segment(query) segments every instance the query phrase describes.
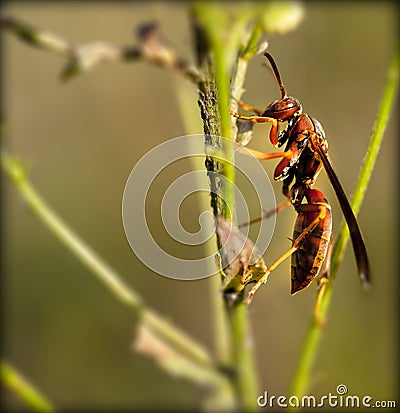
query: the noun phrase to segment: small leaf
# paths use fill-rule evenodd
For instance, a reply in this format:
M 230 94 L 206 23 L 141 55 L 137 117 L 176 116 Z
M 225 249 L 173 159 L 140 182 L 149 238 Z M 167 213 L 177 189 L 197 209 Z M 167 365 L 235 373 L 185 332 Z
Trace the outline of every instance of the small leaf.
M 236 142 L 243 146 L 247 146 L 250 141 L 253 137 L 253 129 L 254 123 L 249 120 L 245 120 L 245 121 L 239 123 L 238 126 L 238 131 L 237 135 Z
M 222 216 L 217 216 L 217 227 L 216 229 L 221 246 L 221 265 L 224 276 L 223 288 L 225 299 L 231 304 L 236 304 L 242 300 L 245 287 L 250 283 L 257 282 L 267 272 L 267 268 L 261 255 L 251 240 L 239 231 L 238 227 L 233 224 Z

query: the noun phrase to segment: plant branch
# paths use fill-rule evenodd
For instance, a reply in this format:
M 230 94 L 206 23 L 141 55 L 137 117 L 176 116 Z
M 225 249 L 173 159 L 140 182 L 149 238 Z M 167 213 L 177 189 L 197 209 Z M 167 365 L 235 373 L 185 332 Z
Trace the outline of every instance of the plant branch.
M 213 336 L 215 340 L 215 354 L 218 361 L 219 365 L 227 365 L 230 353 L 229 332 L 229 328 L 223 301 L 221 298 L 221 281 L 218 276 L 208 277 L 210 292 L 211 308 L 213 331 Z M 196 108 L 187 104 L 195 98 L 193 87 L 185 82 L 177 82 L 174 89 L 177 95 L 178 105 L 186 134 L 198 133 L 201 126 L 201 120 L 198 115 Z M 197 157 L 191 159 L 194 171 L 204 168 L 204 161 Z M 200 211 L 206 211 L 209 207 L 209 199 L 201 197 L 198 205 Z M 215 253 L 210 244 L 206 244 L 206 255 L 208 256 Z
M 236 383 L 241 400 L 242 407 L 248 412 L 257 410 L 256 402 L 259 390 L 258 379 L 255 364 L 252 334 L 248 316 L 248 309 L 243 302 L 239 302 L 233 307 L 229 307 L 228 303 L 226 304 L 231 323 L 233 364 L 236 368 Z M 245 47 L 238 52 L 231 78 L 230 84 L 229 109 L 236 113 L 238 108 L 237 99 L 240 99 L 244 89 L 244 85 L 249 61 L 255 54 L 262 32 L 260 26 L 256 25 L 251 32 L 249 39 Z M 236 119 L 232 119 L 231 124 L 229 125 L 232 138 L 237 136 L 237 132 Z
M 309 387 L 312 374 L 311 371 L 322 335 L 324 325 L 331 300 L 332 292 L 332 287 L 339 267 L 349 240 L 349 232 L 346 224 L 343 221 L 333 250 L 332 257 L 331 271 L 328 279 L 323 289 L 317 294 L 317 300 L 319 300 L 319 311 L 315 313 L 310 321 L 309 325 L 301 350 L 299 361 L 295 373 L 290 394 L 296 396 L 300 397 L 306 394 Z M 394 104 L 399 85 L 399 49 L 397 48 L 389 66 L 386 83 L 367 151 L 351 203 L 355 216 L 359 211 L 367 190 L 383 139 L 386 126 Z
M 238 48 L 237 40 L 244 31 L 248 16 L 237 21 L 230 28 L 230 37 L 225 38 L 227 18 L 224 8 L 215 4 L 211 6 L 199 3 L 193 8 L 195 35 L 199 61 L 205 74 L 205 81 L 199 85 L 200 93 L 199 104 L 203 121 L 205 136 L 205 144 L 216 149 L 221 154 L 221 158 L 207 156 L 206 165 L 209 172 L 211 195 L 211 204 L 215 216 L 222 215 L 231 222 L 234 217 L 234 193 L 235 169 L 233 147 L 233 130 L 231 118 L 229 111 L 231 62 L 230 57 L 236 55 Z M 231 305 L 226 299 L 225 303 L 230 326 L 231 346 L 230 353 L 224 357 L 224 365 L 228 360 L 227 369 L 231 372 L 232 384 L 236 391 L 238 408 L 245 411 L 254 411 L 256 407 L 256 400 L 258 392 L 257 376 L 253 359 L 254 355 L 247 309 L 242 302 Z M 246 70 L 242 70 L 240 80 L 235 78 L 235 82 L 243 84 Z M 222 263 L 227 262 L 221 250 Z M 218 237 L 218 246 L 222 246 L 221 241 Z M 219 175 L 223 175 L 226 179 L 222 181 Z M 227 139 L 220 140 L 219 135 Z M 218 335 L 224 331 L 217 331 Z
M 30 45 L 59 55 L 68 59 L 62 71 L 61 78 L 67 80 L 78 74 L 85 72 L 102 63 L 127 62 L 141 60 L 168 70 L 178 73 L 196 84 L 201 80 L 201 76 L 196 69 L 192 66 L 175 51 L 163 37 L 156 23 L 147 23 L 139 26 L 136 35 L 137 45 L 118 46 L 104 42 L 99 42 L 77 45 L 53 33 L 35 27 L 14 16 L 1 15 L 0 24 L 2 28 L 17 36 L 20 40 Z

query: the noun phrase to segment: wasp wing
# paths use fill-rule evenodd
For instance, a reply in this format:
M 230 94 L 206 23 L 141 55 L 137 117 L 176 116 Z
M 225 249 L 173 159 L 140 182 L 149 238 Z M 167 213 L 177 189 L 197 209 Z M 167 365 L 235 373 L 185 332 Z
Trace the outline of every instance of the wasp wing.
M 313 145 L 318 153 L 322 161 L 331 183 L 335 191 L 349 229 L 355 256 L 356 258 L 360 278 L 364 286 L 368 286 L 370 281 L 370 274 L 369 263 L 364 240 L 357 221 L 347 197 L 341 184 L 338 178 L 331 160 L 329 156 L 320 145 L 313 140 Z

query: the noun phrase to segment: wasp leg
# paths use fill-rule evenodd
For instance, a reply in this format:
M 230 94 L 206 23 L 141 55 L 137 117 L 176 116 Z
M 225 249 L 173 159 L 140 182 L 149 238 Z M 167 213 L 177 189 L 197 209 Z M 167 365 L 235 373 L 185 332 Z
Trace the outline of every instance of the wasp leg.
M 297 208 L 300 213 L 303 209 L 307 212 L 319 212 L 318 216 L 311 222 L 293 242 L 293 246 L 287 251 L 283 254 L 270 266 L 268 268 L 266 272 L 251 289 L 248 294 L 245 304 L 250 304 L 256 292 L 260 287 L 260 286 L 266 282 L 271 272 L 287 258 L 297 251 L 300 246 L 313 231 L 317 226 L 322 219 L 324 219 L 327 209 L 327 205 L 323 203 L 313 203 L 309 204 L 299 204 Z
M 278 123 L 278 120 L 274 118 L 262 116 L 253 116 L 255 115 L 249 116 L 241 115 L 237 113 L 230 111 L 230 114 L 238 119 L 245 120 L 249 120 L 254 123 L 264 123 L 271 122 L 273 125 Z
M 262 215 L 260 217 L 253 219 L 248 222 L 243 223 L 238 225 L 239 228 L 246 227 L 251 225 L 262 220 L 267 219 L 276 214 L 287 206 L 291 204 L 290 200 L 289 199 L 285 201 L 278 205 L 274 208 L 268 211 L 264 211 Z
M 240 100 L 236 100 L 236 101 L 240 107 L 242 107 L 244 110 L 256 113 L 257 115 L 261 115 L 264 111 L 256 108 L 252 106 L 247 104 Z
M 237 118 L 238 119 L 244 120 L 248 120 L 254 123 L 265 123 L 270 122 L 272 125 L 270 132 L 269 138 L 271 143 L 275 146 L 278 145 L 279 141 L 278 136 L 278 120 L 274 118 L 262 116 L 244 116 L 234 112 L 230 111 L 231 115 Z
M 280 158 L 286 158 L 290 160 L 293 156 L 293 152 L 291 151 L 280 152 L 270 153 L 266 153 L 251 149 L 248 148 L 241 145 L 239 145 L 236 150 L 241 152 L 242 154 L 249 155 L 249 153 L 256 158 L 262 160 L 266 160 Z

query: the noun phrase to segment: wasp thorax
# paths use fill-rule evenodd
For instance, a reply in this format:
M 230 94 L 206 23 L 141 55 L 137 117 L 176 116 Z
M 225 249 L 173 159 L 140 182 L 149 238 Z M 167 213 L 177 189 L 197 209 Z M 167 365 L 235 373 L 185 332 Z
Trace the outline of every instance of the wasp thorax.
M 275 101 L 270 104 L 264 112 L 262 116 L 274 118 L 280 120 L 287 120 L 293 116 L 301 113 L 302 109 L 300 102 L 296 99 L 292 97 L 287 97 L 287 96 L 283 98 Z

